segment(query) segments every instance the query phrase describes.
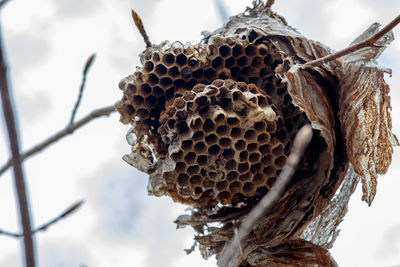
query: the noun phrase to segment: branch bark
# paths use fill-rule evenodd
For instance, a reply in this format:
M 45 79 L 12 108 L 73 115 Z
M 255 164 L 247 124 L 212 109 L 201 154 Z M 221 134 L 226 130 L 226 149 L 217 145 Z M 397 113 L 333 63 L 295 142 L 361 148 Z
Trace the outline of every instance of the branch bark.
M 59 215 L 50 221 L 31 231 L 32 236 L 38 232 L 47 230 L 47 228 L 51 226 L 60 220 L 65 218 L 70 215 L 78 209 L 83 204 L 83 200 L 82 200 L 75 203 L 74 204 Z M 7 231 L 1 230 L 0 228 L 0 234 L 16 238 L 20 238 L 24 235 L 20 233 L 14 233 Z
M 1 1 L 0 2 L 0 9 L 4 7 L 3 6 L 9 2 L 9 0 L 3 0 Z
M 142 21 L 139 15 L 133 10 L 131 11 L 132 17 L 133 19 L 135 24 L 143 38 L 147 48 L 152 46 L 152 43 L 151 43 L 147 34 L 144 28 L 143 22 Z
M 15 114 L 13 109 L 9 85 L 10 83 L 8 79 L 6 62 L 5 61 L 5 53 L 3 45 L 3 36 L 0 28 L 0 90 L 2 102 L 3 112 L 7 128 L 10 148 L 12 156 L 12 160 L 11 160 L 13 167 L 15 185 L 18 201 L 19 212 L 20 220 L 22 225 L 25 255 L 25 266 L 30 267 L 35 267 L 35 255 L 32 235 L 31 232 L 31 218 L 23 171 L 22 168 L 22 160 L 20 156 L 20 151 L 19 140 L 17 130 L 17 124 L 15 118 Z
M 306 63 L 305 62 L 304 66 L 320 66 L 324 64 L 334 60 L 338 58 L 364 48 L 369 47 L 381 47 L 375 43 L 377 42 L 377 41 L 400 23 L 400 15 L 393 20 L 383 28 L 375 34 L 365 40 L 358 43 L 352 45 L 346 48 L 326 56 Z
M 115 110 L 114 106 L 107 106 L 102 108 L 94 110 L 90 113 L 75 123 L 69 125 L 65 128 L 57 132 L 43 141 L 34 146 L 21 155 L 21 159 L 22 161 L 31 156 L 41 151 L 54 143 L 64 137 L 71 134 L 78 129 L 95 119 L 103 116 L 107 116 L 114 112 Z M 12 160 L 7 161 L 0 169 L 0 176 L 9 168 L 13 165 Z
M 73 124 L 75 117 L 76 113 L 78 109 L 79 108 L 83 93 L 85 87 L 87 74 L 90 68 L 94 61 L 96 54 L 94 53 L 88 58 L 85 64 L 85 66 L 83 70 L 83 72 L 81 84 L 79 91 L 78 97 L 72 112 L 71 118 L 69 123 L 70 125 Z

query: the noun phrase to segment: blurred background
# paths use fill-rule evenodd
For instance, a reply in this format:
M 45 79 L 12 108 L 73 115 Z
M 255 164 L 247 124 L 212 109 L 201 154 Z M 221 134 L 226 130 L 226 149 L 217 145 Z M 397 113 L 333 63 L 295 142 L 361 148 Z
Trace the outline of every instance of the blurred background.
M 139 62 L 138 56 L 144 48 L 144 43 L 131 19 L 130 10 L 135 9 L 141 17 L 152 42 L 159 43 L 165 40 L 198 43 L 203 30 L 213 30 L 223 25 L 214 0 L 122 0 L 116 1 L 94 0 L 15 0 L 8 3 L 1 11 L 2 30 L 7 50 L 15 103 L 18 110 L 22 148 L 25 150 L 67 125 L 78 93 L 83 65 L 88 57 L 95 51 L 97 56 L 89 74 L 82 102 L 76 120 L 95 109 L 115 103 L 122 95 L 117 85 L 121 79 L 134 71 Z M 30 197 L 34 225 L 39 225 L 52 219 L 74 202 L 84 198 L 85 204 L 77 213 L 53 226 L 46 232 L 36 234 L 38 262 L 41 267 L 64 266 L 83 266 L 114 267 L 131 266 L 155 267 L 216 266 L 215 257 L 205 262 L 197 251 L 187 256 L 183 250 L 193 244 L 193 229 L 177 229 L 173 222 L 178 215 L 185 213 L 185 206 L 173 202 L 168 198 L 159 198 L 147 195 L 147 177 L 122 161 L 121 157 L 130 150 L 124 136 L 129 127 L 118 122 L 119 116 L 115 113 L 108 118 L 98 119 L 25 162 L 24 166 Z M 400 170 L 400 150 L 396 147 L 392 165 L 386 175 L 379 177 L 377 194 L 371 208 L 361 201 L 361 185 L 350 201 L 349 212 L 340 226 L 341 232 L 331 252 L 340 266 L 400 266 L 400 214 L 399 210 Z M 400 1 L 344 0 L 277 0 L 272 8 L 307 37 L 321 42 L 337 50 L 343 48 L 375 21 L 386 24 L 399 14 Z M 400 137 L 400 39 L 396 39 L 380 58 L 380 65 L 393 69 L 393 76 L 385 78 L 391 87 L 393 132 Z M 0 179 L 0 229 L 19 232 L 12 177 L 10 169 Z M 0 234 L 0 266 L 21 266 L 21 242 Z M 252 4 L 250 0 L 221 0 L 230 16 L 244 11 L 245 7 Z M 8 149 L 3 120 L 3 130 L 0 136 L 0 165 L 8 160 Z M 400 38 L 400 27 L 395 29 L 395 36 Z

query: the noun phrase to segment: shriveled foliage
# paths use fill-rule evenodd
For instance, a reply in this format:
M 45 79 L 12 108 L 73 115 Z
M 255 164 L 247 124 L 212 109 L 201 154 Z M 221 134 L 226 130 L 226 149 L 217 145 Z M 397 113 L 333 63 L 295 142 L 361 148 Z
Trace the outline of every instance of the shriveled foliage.
M 255 0 L 254 6 L 232 18 L 221 28 L 207 34 L 198 45 L 164 42 L 159 45 L 149 45 L 140 56 L 142 65 L 135 73 L 122 80 L 120 86 L 124 97 L 115 105 L 121 116 L 121 122 L 133 125 L 126 137 L 133 151 L 123 158 L 130 164 L 149 175 L 149 194 L 164 195 L 193 207 L 191 214 L 180 216 L 176 221 L 178 227 L 192 226 L 197 232 L 195 238 L 205 259 L 216 253 L 219 265 L 240 266 L 307 266 L 311 265 L 332 266 L 336 264 L 327 251 L 332 245 L 337 235 L 336 229 L 347 209 L 347 203 L 360 177 L 363 183 L 364 199 L 370 205 L 375 195 L 377 175 L 385 173 L 391 161 L 392 146 L 398 142 L 391 132 L 390 104 L 389 89 L 384 80 L 385 69 L 378 67 L 375 61 L 387 44 L 394 40 L 391 32 L 379 41 L 380 46 L 361 50 L 318 66 L 304 64 L 332 53 L 328 47 L 306 38 L 288 25 L 282 17 L 272 12 L 269 5 Z M 222 256 L 242 221 L 259 201 L 272 187 L 286 163 L 297 131 L 305 124 L 312 124 L 313 137 L 290 182 L 272 208 L 265 211 L 264 216 L 254 224 L 251 232 L 240 244 L 240 249 L 227 261 Z M 378 30 L 378 25 L 374 24 L 355 41 L 363 40 Z

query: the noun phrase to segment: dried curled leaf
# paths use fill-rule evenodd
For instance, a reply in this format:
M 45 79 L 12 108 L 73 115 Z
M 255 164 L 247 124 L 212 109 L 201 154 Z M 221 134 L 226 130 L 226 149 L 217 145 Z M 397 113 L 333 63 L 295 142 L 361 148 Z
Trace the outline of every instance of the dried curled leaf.
M 386 173 L 391 161 L 393 150 L 391 141 L 392 137 L 391 128 L 390 105 L 389 88 L 383 78 L 383 71 L 376 66 L 368 66 L 358 63 L 354 63 L 347 67 L 348 70 L 344 80 L 342 81 L 339 93 L 341 109 L 339 115 L 344 132 L 349 159 L 352 163 L 356 172 L 362 177 L 363 189 L 363 198 L 370 206 L 376 193 L 377 175 Z
M 338 90 L 339 106 L 340 106 L 339 115 L 341 126 L 343 130 L 348 156 L 357 174 L 361 176 L 363 187 L 363 198 L 370 206 L 376 193 L 377 175 L 386 173 L 390 164 L 393 151 L 392 145 L 397 145 L 396 137 L 391 133 L 392 123 L 390 114 L 391 108 L 389 93 L 389 88 L 384 79 L 384 72 L 391 72 L 376 65 L 375 61 L 385 48 L 394 38 L 392 32 L 388 32 L 377 44 L 383 47 L 377 47 L 365 49 L 356 52 L 342 58 L 343 68 Z M 364 40 L 379 30 L 379 24 L 375 23 L 359 37 L 355 41 Z
M 311 122 L 314 129 L 318 129 L 328 144 L 327 152 L 333 154 L 334 147 L 336 140 L 334 129 L 335 125 L 335 118 L 332 105 L 324 87 L 318 83 L 313 75 L 309 71 L 301 69 L 301 67 L 294 65 L 289 71 L 285 73 L 285 79 L 288 84 L 288 91 L 291 95 L 293 99 L 293 103 L 306 113 Z M 324 78 L 328 78 L 330 77 L 325 75 Z
M 294 239 L 284 244 L 272 248 L 260 246 L 252 252 L 249 262 L 250 266 L 296 266 L 300 267 L 307 266 L 313 266 L 336 267 L 338 266 L 336 262 L 327 250 L 308 241 L 298 239 Z
M 365 48 L 328 63 L 321 67 L 304 68 L 300 66 L 293 65 L 288 72 L 284 74 L 295 103 L 305 111 L 315 125 L 326 125 L 327 120 L 325 116 L 332 118 L 332 112 L 336 110 L 347 151 L 347 155 L 357 174 L 361 176 L 363 185 L 363 198 L 370 206 L 376 193 L 377 175 L 386 173 L 391 161 L 393 150 L 392 146 L 397 144 L 397 140 L 391 131 L 392 126 L 390 114 L 391 106 L 390 107 L 389 87 L 384 81 L 384 72 L 390 73 L 392 71 L 378 67 L 375 61 L 390 42 L 394 39 L 393 33 L 390 32 L 377 42 L 377 47 Z M 317 83 L 323 78 L 327 81 L 332 81 L 332 73 L 338 81 L 334 92 L 328 92 Z M 355 39 L 353 44 L 364 40 L 379 30 L 379 24 L 374 22 L 365 32 Z M 311 49 L 296 49 L 297 54 L 301 54 L 301 50 L 306 51 L 319 51 L 322 47 L 317 43 L 313 43 Z M 336 104 L 331 95 L 328 99 L 321 94 L 337 94 Z M 299 39 L 302 48 L 309 43 Z M 333 124 L 325 133 L 331 133 L 335 125 Z M 323 111 L 320 106 L 326 106 Z M 327 140 L 336 141 L 329 137 Z M 331 118 L 330 121 L 336 123 Z
M 258 220 L 228 266 L 292 265 L 296 264 L 330 266 L 336 265 L 326 250 L 331 246 L 338 233 L 336 229 L 347 209 L 347 203 L 358 181 L 358 175 L 362 177 L 365 200 L 370 204 L 375 194 L 377 174 L 385 173 L 391 161 L 392 147 L 396 142 L 391 130 L 389 89 L 384 80 L 384 71 L 374 61 L 393 38 L 390 33 L 377 43 L 382 46 L 359 51 L 317 67 L 307 66 L 303 64 L 332 53 L 329 48 L 302 36 L 261 1 L 255 1 L 253 7 L 234 17 L 223 27 L 206 35 L 198 45 L 164 42 L 159 45 L 150 44 L 140 56 L 143 67 L 138 67 L 135 73 L 119 83 L 124 96 L 115 106 L 121 114 L 121 122 L 134 126 L 126 135 L 133 152 L 123 158 L 130 164 L 149 175 L 148 193 L 159 196 L 167 195 L 176 201 L 194 206 L 190 215 L 180 216 L 177 220 L 178 228 L 190 225 L 199 234 L 195 237 L 203 257 L 207 258 L 215 254 L 219 257 L 242 221 L 262 196 L 268 192 L 285 164 L 296 132 L 305 124 L 312 124 L 313 138 L 289 185 L 273 207 Z M 379 25 L 374 24 L 355 41 L 364 39 L 378 30 Z M 143 28 L 139 19 L 139 30 Z M 265 117 L 256 114 L 273 115 Z

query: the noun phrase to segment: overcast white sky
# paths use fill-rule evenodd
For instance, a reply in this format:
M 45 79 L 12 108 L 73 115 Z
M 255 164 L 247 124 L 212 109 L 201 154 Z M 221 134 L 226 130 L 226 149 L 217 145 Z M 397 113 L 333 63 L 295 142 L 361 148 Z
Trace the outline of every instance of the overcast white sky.
M 121 0 L 117 1 L 93 0 L 13 0 L 1 10 L 2 29 L 6 43 L 23 148 L 28 148 L 67 124 L 80 84 L 82 66 L 89 55 L 96 51 L 97 57 L 89 75 L 82 103 L 77 119 L 94 109 L 112 104 L 122 96 L 117 86 L 120 79 L 133 72 L 139 61 L 138 56 L 145 46 L 132 22 L 129 10 L 133 8 L 141 15 L 152 43 L 158 43 L 164 40 L 198 43 L 201 30 L 212 30 L 221 25 L 212 0 Z M 129 152 L 124 133 L 130 128 L 118 122 L 119 116 L 115 114 L 107 118 L 97 120 L 33 158 L 26 161 L 24 165 L 29 187 L 35 226 L 47 222 L 77 200 L 83 199 L 87 202 L 76 214 L 50 228 L 47 232 L 38 234 L 36 240 L 39 264 L 43 267 L 64 266 L 119 267 L 132 266 L 154 267 L 215 266 L 215 260 L 204 261 L 197 250 L 187 257 L 182 249 L 192 246 L 192 229 L 176 230 L 172 220 L 184 212 L 185 207 L 165 198 L 148 197 L 146 191 L 147 177 L 120 160 L 123 154 Z M 358 188 L 350 203 L 350 211 L 340 227 L 342 231 L 331 252 L 340 266 L 400 266 L 400 214 L 399 210 L 400 170 L 400 152 L 396 147 L 392 165 L 387 174 L 379 179 L 377 197 L 370 208 L 360 200 L 362 191 Z M 273 8 L 286 18 L 288 22 L 306 36 L 337 49 L 343 48 L 372 23 L 377 21 L 385 24 L 400 13 L 400 1 L 396 0 L 325 0 L 277 0 Z M 386 77 L 391 88 L 394 132 L 400 137 L 400 39 L 397 39 L 381 57 L 380 64 L 393 70 L 393 77 Z M 0 179 L 0 229 L 18 232 L 18 225 L 11 172 L 7 171 Z M 21 266 L 20 242 L 5 236 L 0 236 L 0 266 Z M 226 0 L 231 15 L 243 11 L 251 0 Z M 0 135 L 0 165 L 8 159 L 8 149 L 4 135 Z M 400 36 L 400 29 L 395 29 L 396 38 Z

